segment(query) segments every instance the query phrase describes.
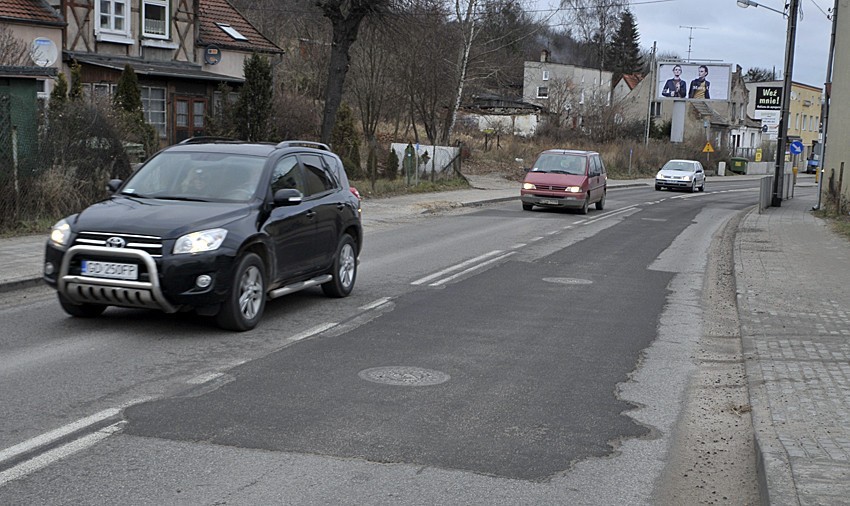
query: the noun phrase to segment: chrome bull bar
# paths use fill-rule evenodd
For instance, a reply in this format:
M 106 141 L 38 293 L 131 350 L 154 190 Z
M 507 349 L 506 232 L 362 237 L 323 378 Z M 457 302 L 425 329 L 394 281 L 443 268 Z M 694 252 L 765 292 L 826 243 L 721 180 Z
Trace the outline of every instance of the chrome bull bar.
M 57 289 L 63 296 L 76 303 L 92 303 L 131 307 L 159 309 L 167 313 L 174 313 L 178 309 L 165 298 L 161 290 L 156 263 L 151 255 L 145 251 L 128 248 L 115 248 L 83 245 L 70 248 L 63 257 L 59 272 Z M 71 259 L 82 254 L 102 255 L 137 260 L 144 264 L 147 269 L 149 277 L 149 282 L 102 278 L 68 274 Z

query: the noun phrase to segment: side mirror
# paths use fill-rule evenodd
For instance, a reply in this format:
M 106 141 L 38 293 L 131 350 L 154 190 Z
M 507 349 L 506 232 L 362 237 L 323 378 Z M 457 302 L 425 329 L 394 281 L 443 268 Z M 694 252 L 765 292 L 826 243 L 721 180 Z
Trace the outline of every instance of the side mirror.
M 274 205 L 277 206 L 290 206 L 300 204 L 303 200 L 303 195 L 298 189 L 280 189 L 275 192 L 273 197 Z
M 119 179 L 113 179 L 109 180 L 106 186 L 106 190 L 111 194 L 113 194 L 116 192 L 123 182 L 123 180 Z

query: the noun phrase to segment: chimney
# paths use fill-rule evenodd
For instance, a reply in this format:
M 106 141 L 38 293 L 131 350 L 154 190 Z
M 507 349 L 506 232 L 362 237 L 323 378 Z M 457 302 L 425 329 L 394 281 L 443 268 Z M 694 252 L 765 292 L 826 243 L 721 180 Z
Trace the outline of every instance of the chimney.
M 545 49 L 543 49 L 540 54 L 540 62 L 541 62 L 545 63 L 549 61 L 549 51 Z

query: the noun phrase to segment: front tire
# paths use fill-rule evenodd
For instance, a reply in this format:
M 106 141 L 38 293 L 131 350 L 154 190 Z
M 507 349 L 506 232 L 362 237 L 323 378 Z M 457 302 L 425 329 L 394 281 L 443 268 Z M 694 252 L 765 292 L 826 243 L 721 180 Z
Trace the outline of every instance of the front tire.
M 230 289 L 216 318 L 218 325 L 225 330 L 244 331 L 253 329 L 259 322 L 263 313 L 266 299 L 265 278 L 265 267 L 259 256 L 253 253 L 247 253 L 239 259 L 235 268 Z
M 589 205 L 589 201 L 590 199 L 589 194 L 587 194 L 582 206 L 578 211 L 580 215 L 585 215 L 588 213 Z
M 705 184 L 704 180 L 699 188 L 700 193 L 705 191 Z
M 531 211 L 533 208 L 533 204 L 522 203 L 522 209 L 526 211 Z
M 106 305 L 86 303 L 76 304 L 72 302 L 61 294 L 57 294 L 60 305 L 65 312 L 71 316 L 82 318 L 93 318 L 101 315 L 105 310 L 107 306 Z
M 696 183 L 697 182 L 693 181 L 689 190 L 690 193 L 692 193 L 696 192 Z
M 332 275 L 332 280 L 321 285 L 324 294 L 330 297 L 340 298 L 348 296 L 352 292 L 356 278 L 357 268 L 357 254 L 354 240 L 350 235 L 346 234 L 342 238 L 339 243 L 330 274 Z

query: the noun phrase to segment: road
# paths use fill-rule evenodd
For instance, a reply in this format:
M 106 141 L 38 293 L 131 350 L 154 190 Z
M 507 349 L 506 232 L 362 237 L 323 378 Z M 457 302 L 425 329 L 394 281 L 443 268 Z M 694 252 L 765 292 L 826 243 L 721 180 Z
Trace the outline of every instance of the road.
M 548 210 L 522 211 L 517 201 L 414 217 L 368 227 L 355 294 L 345 299 L 327 299 L 316 289 L 272 301 L 259 328 L 241 335 L 220 331 L 204 318 L 111 308 L 96 320 L 74 320 L 63 315 L 51 291 L 41 287 L 0 294 L 0 402 L 5 407 L 0 426 L 0 504 L 435 504 L 563 504 L 754 503 L 757 497 L 735 310 L 729 235 L 738 212 L 757 203 L 755 182 L 709 182 L 705 193 L 656 192 L 651 188 L 611 190 L 605 209 L 584 215 Z

